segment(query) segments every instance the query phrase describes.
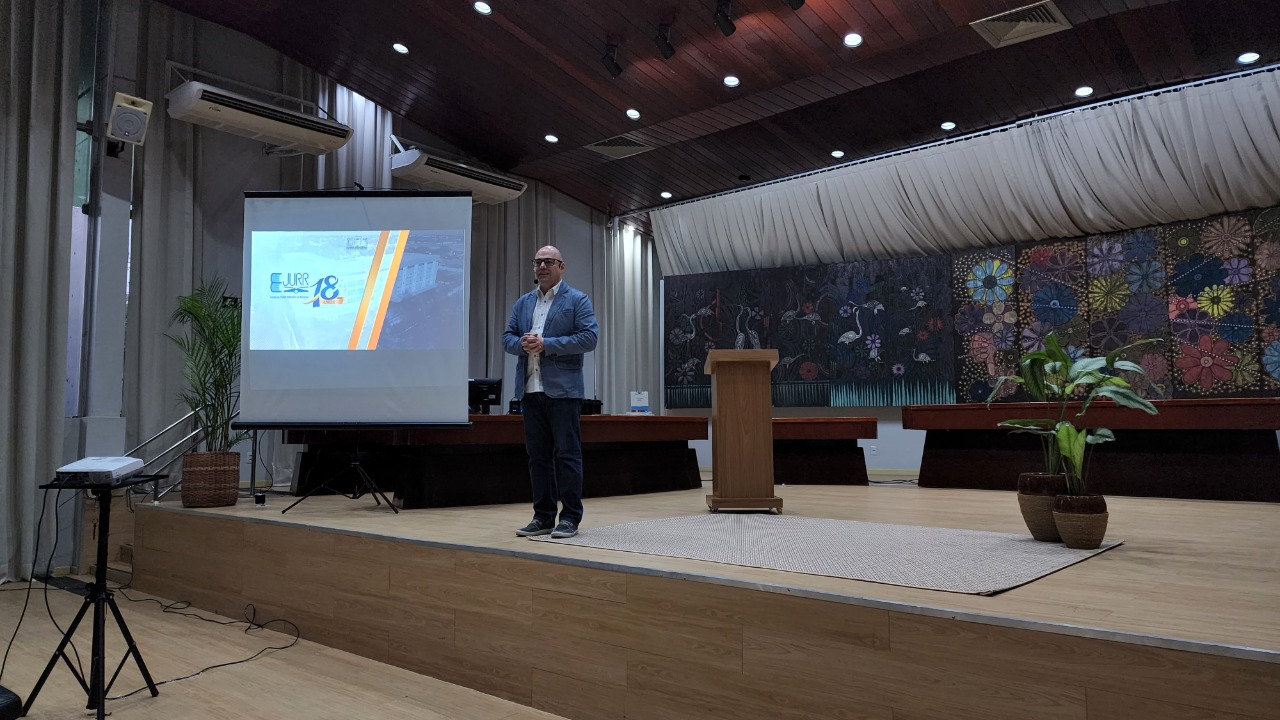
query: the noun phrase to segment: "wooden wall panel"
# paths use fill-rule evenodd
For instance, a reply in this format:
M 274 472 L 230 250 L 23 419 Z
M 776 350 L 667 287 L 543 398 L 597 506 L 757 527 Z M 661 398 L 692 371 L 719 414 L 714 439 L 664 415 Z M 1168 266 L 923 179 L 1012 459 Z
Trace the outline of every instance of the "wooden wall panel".
M 1115 692 L 1185 705 L 1280 719 L 1280 665 L 1131 644 L 1091 640 L 1086 638 L 896 613 L 890 618 L 894 654 L 921 664 L 937 663 L 941 667 L 959 665 L 970 671 L 996 676 L 1012 675 L 1025 680 Z
M 876 720 L 1186 720 L 1197 718 L 1280 720 L 1280 664 L 932 617 L 689 580 L 585 568 L 567 564 L 354 536 L 332 531 L 144 508 L 138 514 L 135 584 L 140 590 L 175 599 L 190 599 L 197 607 L 239 618 L 246 603 L 255 603 L 259 620 L 279 616 L 297 623 L 305 638 L 577 720 L 727 720 L 836 718 Z
M 665 611 L 740 623 L 747 629 L 754 628 L 791 633 L 809 632 L 837 640 L 850 646 L 871 649 L 887 649 L 889 641 L 888 611 L 849 604 L 823 601 L 712 584 L 637 575 L 628 578 L 628 603 L 644 602 L 652 604 Z
M 755 678 L 698 663 L 682 662 L 651 654 L 633 651 L 629 655 L 626 717 L 647 720 L 673 720 L 693 717 L 729 720 L 760 719 L 808 720 L 814 718 L 841 718 L 873 720 L 892 720 L 892 708 L 859 694 L 838 683 L 821 685 L 789 682 L 783 677 Z
M 560 674 L 560 648 L 553 646 L 545 661 L 533 669 L 533 707 L 574 720 L 622 720 L 624 716 L 625 682 L 625 661 L 622 665 L 624 683 L 604 685 L 580 680 Z
M 463 647 L 446 646 L 395 640 L 389 647 L 388 662 L 432 677 L 526 705 L 532 705 L 532 663 L 527 660 L 517 661 Z
M 625 576 L 620 573 L 557 564 L 553 565 L 501 555 L 473 553 L 460 553 L 457 572 L 460 577 L 482 578 L 544 590 L 617 602 L 625 601 Z
M 1087 720 L 1128 720 L 1132 718 L 1162 718 L 1166 720 L 1248 720 L 1249 716 L 1195 707 L 1147 698 L 1143 698 L 1100 690 L 1090 689 L 1088 693 L 1089 715 Z
M 737 624 L 682 615 L 642 604 L 616 603 L 540 591 L 536 591 L 534 599 L 534 620 L 536 624 L 560 628 L 563 633 L 586 639 L 593 639 L 622 648 L 632 648 L 672 658 L 708 664 L 737 671 L 741 669 L 741 628 Z
M 774 681 L 797 686 L 823 686 L 840 687 L 851 696 L 902 709 L 924 709 L 949 706 L 984 712 L 988 718 L 1014 720 L 1032 717 L 1039 719 L 1085 720 L 1085 700 L 1083 688 L 1052 682 L 1029 682 L 1014 675 L 990 675 L 975 671 L 964 664 L 946 662 L 922 663 L 916 658 L 907 658 L 894 651 L 864 651 L 818 634 L 779 633 L 774 631 L 749 630 L 744 639 L 744 674 L 766 681 Z

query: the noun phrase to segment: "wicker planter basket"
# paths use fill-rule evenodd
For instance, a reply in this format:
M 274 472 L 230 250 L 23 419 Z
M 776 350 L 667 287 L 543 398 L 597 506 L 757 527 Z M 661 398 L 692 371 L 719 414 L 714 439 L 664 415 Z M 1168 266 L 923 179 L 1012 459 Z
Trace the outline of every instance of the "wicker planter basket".
M 1021 512 L 1028 529 L 1035 540 L 1046 542 L 1062 542 L 1053 514 L 1054 501 L 1057 495 L 1066 491 L 1066 476 L 1061 474 L 1023 473 L 1018 478 L 1018 501 Z
M 1028 530 L 1036 541 L 1057 543 L 1062 541 L 1054 517 L 1053 510 L 1054 496 L 1048 495 L 1030 495 L 1019 493 L 1017 497 L 1021 513 Z
M 183 456 L 181 498 L 184 507 L 217 507 L 236 505 L 239 491 L 240 457 L 239 452 L 193 452 Z
M 1104 497 L 1100 495 L 1078 496 L 1059 495 L 1055 500 L 1053 516 L 1059 532 L 1066 547 L 1076 549 L 1097 549 L 1105 537 L 1109 516 Z

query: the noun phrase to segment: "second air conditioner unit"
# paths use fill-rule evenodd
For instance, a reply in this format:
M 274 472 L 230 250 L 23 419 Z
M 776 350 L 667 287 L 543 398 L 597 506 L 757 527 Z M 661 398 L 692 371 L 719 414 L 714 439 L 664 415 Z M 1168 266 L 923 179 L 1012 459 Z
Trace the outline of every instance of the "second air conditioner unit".
M 346 144 L 352 136 L 352 128 L 338 122 L 283 108 L 195 81 L 187 81 L 168 93 L 168 113 L 172 118 L 205 126 L 257 140 L 276 146 L 280 149 L 317 154 L 332 152 Z
M 476 203 L 497 204 L 512 200 L 520 196 L 526 188 L 526 183 L 506 176 L 431 155 L 415 148 L 392 154 L 391 159 L 391 172 L 394 177 L 425 187 L 440 190 L 461 190 L 471 192 Z

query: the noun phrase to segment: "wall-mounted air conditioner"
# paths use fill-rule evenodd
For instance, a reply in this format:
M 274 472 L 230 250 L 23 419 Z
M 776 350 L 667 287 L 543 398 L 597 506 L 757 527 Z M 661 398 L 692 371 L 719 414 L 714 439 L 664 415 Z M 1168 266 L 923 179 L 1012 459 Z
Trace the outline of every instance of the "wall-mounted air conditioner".
M 205 126 L 261 141 L 283 149 L 316 154 L 332 152 L 346 144 L 352 135 L 352 128 L 340 123 L 304 113 L 293 111 L 195 81 L 188 81 L 168 93 L 168 113 L 172 118 Z
M 509 177 L 431 155 L 417 149 L 409 149 L 391 156 L 391 171 L 393 176 L 424 187 L 441 190 L 458 190 L 471 191 L 476 202 L 491 204 L 498 204 L 512 200 L 520 196 L 526 188 L 526 183 Z

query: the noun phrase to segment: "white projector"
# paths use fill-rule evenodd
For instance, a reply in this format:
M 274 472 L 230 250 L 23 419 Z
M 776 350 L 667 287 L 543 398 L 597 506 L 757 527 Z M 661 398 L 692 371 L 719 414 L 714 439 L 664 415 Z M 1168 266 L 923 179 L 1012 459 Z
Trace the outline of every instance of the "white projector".
M 144 465 L 142 460 L 130 457 L 87 457 L 57 469 L 56 476 L 59 480 L 75 480 L 100 483 L 110 483 L 128 478 L 138 473 Z

